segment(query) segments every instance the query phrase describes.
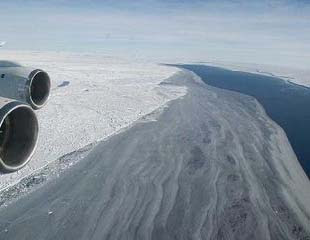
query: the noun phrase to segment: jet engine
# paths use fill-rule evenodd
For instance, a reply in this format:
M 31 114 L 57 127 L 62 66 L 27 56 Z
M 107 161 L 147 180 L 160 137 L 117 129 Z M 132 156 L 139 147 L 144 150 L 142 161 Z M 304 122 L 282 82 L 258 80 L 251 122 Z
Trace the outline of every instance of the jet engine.
M 43 107 L 46 103 L 49 97 L 51 84 L 49 76 L 45 71 L 38 69 L 32 69 L 24 67 L 17 63 L 6 61 L 0 61 L 0 171 L 5 172 L 12 172 L 20 169 L 26 165 L 30 160 L 34 152 L 37 143 L 39 127 L 38 121 L 34 111 Z
M 14 99 L 26 102 L 34 109 L 38 109 L 44 106 L 48 99 L 50 90 L 50 79 L 48 74 L 44 71 L 40 69 L 33 69 L 24 67 L 17 63 L 8 61 L 0 61 L 0 96 Z

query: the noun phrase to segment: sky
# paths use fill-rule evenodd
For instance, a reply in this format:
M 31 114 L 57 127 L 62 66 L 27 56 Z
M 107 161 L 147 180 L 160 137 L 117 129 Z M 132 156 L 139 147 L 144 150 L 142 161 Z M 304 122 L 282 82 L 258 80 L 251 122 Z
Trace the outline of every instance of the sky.
M 154 59 L 160 61 L 231 61 L 236 62 L 259 63 L 308 68 L 310 61 L 310 1 L 294 0 L 262 0 L 258 1 L 232 0 L 137 0 L 44 0 L 2 0 L 0 4 L 0 41 L 7 41 L 5 49 L 14 50 L 93 52 L 142 59 Z

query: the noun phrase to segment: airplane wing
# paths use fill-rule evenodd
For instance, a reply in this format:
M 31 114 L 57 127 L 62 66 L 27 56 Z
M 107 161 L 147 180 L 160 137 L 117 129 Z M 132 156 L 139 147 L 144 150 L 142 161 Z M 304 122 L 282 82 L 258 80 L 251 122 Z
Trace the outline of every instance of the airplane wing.
M 3 41 L 1 42 L 0 43 L 0 48 L 4 46 L 4 45 L 7 43 Z

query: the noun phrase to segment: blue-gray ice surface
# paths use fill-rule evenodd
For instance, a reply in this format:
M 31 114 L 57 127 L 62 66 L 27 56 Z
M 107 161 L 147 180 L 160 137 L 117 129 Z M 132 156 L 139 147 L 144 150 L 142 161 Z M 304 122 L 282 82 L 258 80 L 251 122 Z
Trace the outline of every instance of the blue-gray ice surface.
M 161 85 L 187 86 L 187 94 L 183 97 L 171 101 L 166 108 L 159 109 L 141 119 L 128 129 L 102 142 L 93 149 L 88 156 L 66 171 L 58 178 L 45 184 L 33 192 L 4 208 L 0 212 L 0 239 L 114 239 L 282 239 L 308 239 L 310 222 L 310 189 L 309 181 L 299 164 L 283 130 L 270 120 L 258 102 L 251 97 L 211 87 L 204 84 L 193 73 L 184 72 L 174 75 Z

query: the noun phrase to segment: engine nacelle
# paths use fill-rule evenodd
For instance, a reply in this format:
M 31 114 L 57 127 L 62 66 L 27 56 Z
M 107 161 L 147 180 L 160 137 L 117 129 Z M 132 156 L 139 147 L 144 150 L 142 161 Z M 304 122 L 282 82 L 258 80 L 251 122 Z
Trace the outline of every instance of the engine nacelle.
M 24 67 L 17 63 L 9 61 L 0 61 L 0 96 L 2 97 L 19 100 L 19 101 L 26 102 L 34 109 L 38 109 L 44 106 L 49 98 L 50 90 L 51 85 L 49 75 L 44 71 L 40 69 L 33 69 Z
M 25 166 L 28 163 L 32 156 L 36 146 L 38 137 L 38 132 L 39 128 L 37 118 L 34 112 L 30 106 L 24 103 L 10 99 L 0 97 L 0 170 L 3 172 L 10 172 L 18 170 Z

